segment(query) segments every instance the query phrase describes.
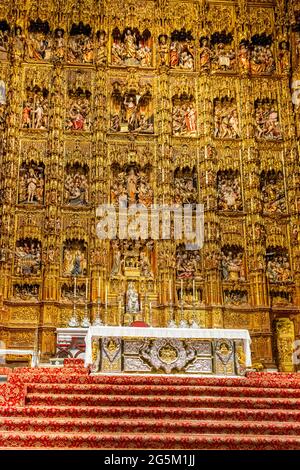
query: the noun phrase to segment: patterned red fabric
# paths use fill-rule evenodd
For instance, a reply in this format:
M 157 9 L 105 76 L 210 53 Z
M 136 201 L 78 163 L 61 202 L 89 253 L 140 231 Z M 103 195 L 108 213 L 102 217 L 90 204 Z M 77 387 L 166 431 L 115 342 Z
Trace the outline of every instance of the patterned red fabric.
M 0 406 L 25 406 L 26 387 L 23 381 L 17 378 L 12 375 L 10 375 L 6 383 L 0 385 Z
M 68 358 L 64 359 L 64 367 L 72 367 L 76 368 L 77 367 L 84 368 L 84 361 L 83 359 L 73 358 Z
M 0 376 L 3 375 L 1 376 L 6 376 L 12 373 L 12 369 L 8 367 L 0 367 Z
M 206 377 L 114 375 L 90 375 L 79 362 L 76 367 L 70 366 L 32 369 L 26 368 L 16 370 L 2 387 L 0 414 L 0 448 L 69 449 L 186 449 L 295 450 L 300 448 L 300 382 L 297 374 L 274 374 L 254 373 L 244 377 Z

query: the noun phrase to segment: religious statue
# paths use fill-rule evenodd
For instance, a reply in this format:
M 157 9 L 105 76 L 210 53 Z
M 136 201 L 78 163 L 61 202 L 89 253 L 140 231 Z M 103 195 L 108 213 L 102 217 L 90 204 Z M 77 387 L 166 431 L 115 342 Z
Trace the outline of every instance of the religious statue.
M 32 90 L 28 90 L 27 95 L 27 101 L 23 102 L 22 121 L 22 127 L 29 129 L 39 129 L 43 130 L 48 128 L 48 119 L 49 111 L 48 96 L 49 94 L 48 90 L 35 86 Z
M 199 251 L 195 250 L 186 250 L 184 245 L 178 245 L 176 252 L 176 265 L 177 277 L 180 279 L 197 278 L 202 279 L 201 268 L 201 259 Z
M 195 168 L 191 171 L 188 167 L 183 169 L 176 169 L 174 176 L 174 200 L 175 204 L 194 204 L 198 202 L 197 177 L 197 173 Z
M 206 37 L 204 37 L 200 39 L 200 67 L 201 71 L 206 71 L 206 72 L 210 70 L 211 64 L 212 52 L 209 46 L 209 39 Z
M 189 100 L 173 99 L 172 125 L 173 131 L 173 135 L 184 135 L 195 136 L 197 131 L 197 117 L 195 103 L 193 99 Z
M 193 40 L 194 40 L 190 31 L 187 32 L 183 27 L 180 32 L 176 30 L 171 34 L 170 55 L 170 64 L 171 68 L 178 68 L 191 71 L 194 70 L 194 51 Z
M 280 212 L 283 213 L 286 211 L 286 204 L 285 193 L 284 180 L 283 175 L 281 171 L 270 170 L 267 172 L 262 172 L 260 178 L 260 185 L 261 193 L 263 208 L 263 212 L 270 213 Z
M 215 126 L 214 135 L 217 138 L 223 139 L 226 138 L 235 139 L 240 137 L 239 122 L 236 103 L 232 98 L 231 100 L 227 98 L 221 99 L 216 99 L 214 109 L 214 122 Z
M 25 42 L 26 44 L 25 38 L 22 32 L 22 28 L 20 26 L 16 26 L 15 29 L 15 33 L 13 37 L 13 48 L 14 58 L 17 60 L 23 60 L 25 51 Z
M 240 185 L 240 180 L 239 176 L 238 171 L 229 170 L 227 171 L 218 172 L 217 182 L 218 188 L 218 210 L 230 210 L 235 211 L 242 210 L 242 199 Z
M 114 89 L 111 100 L 111 126 L 110 128 L 111 132 L 131 132 L 145 134 L 152 134 L 154 131 L 154 118 L 152 106 L 152 98 L 149 88 L 142 94 L 131 92 L 122 94 L 119 89 L 119 84 L 115 83 L 114 85 Z
M 275 70 L 275 61 L 272 50 L 272 37 L 265 34 L 260 35 L 256 35 L 252 37 L 251 42 L 251 53 L 250 66 L 252 75 L 265 73 L 270 74 Z
M 0 60 L 7 60 L 8 55 L 9 43 L 9 33 L 8 29 L 9 27 L 7 23 L 6 24 L 5 26 L 3 23 L 3 29 L 0 29 Z
M 137 292 L 132 282 L 130 282 L 128 286 L 127 292 L 126 297 L 127 295 L 127 307 L 126 309 L 127 313 L 131 313 L 136 314 L 134 313 L 139 313 L 140 309 L 139 302 L 139 297 Z
M 290 71 L 290 58 L 289 45 L 287 41 L 282 41 L 279 45 L 279 66 L 280 72 L 284 74 L 288 74 Z
M 38 240 L 26 238 L 27 239 L 22 239 L 17 242 L 15 255 L 16 259 L 16 274 L 25 276 L 30 275 L 41 275 L 41 244 Z
M 71 205 L 75 206 L 80 205 L 84 205 L 88 203 L 88 183 L 86 174 L 87 168 L 82 167 L 78 165 L 72 167 L 68 166 L 66 169 L 67 174 L 65 182 L 65 203 Z
M 240 71 L 243 73 L 248 73 L 250 70 L 250 55 L 249 42 L 244 40 L 239 44 L 238 60 Z
M 88 25 L 84 25 L 81 20 L 78 24 L 73 24 L 70 32 L 67 58 L 68 62 L 73 63 L 92 63 L 94 56 L 94 47 L 93 42 L 91 36 L 91 27 Z
M 86 275 L 87 269 L 87 263 L 86 250 L 84 246 L 83 242 L 76 240 L 66 242 L 64 247 L 63 256 L 63 276 L 82 276 Z
M 48 22 L 42 22 L 41 20 L 33 21 L 31 19 L 29 29 L 29 35 L 26 42 L 26 54 L 29 59 L 39 61 L 49 61 L 51 57 L 51 53 L 52 45 L 50 35 L 50 30 Z
M 107 62 L 107 45 L 106 32 L 104 31 L 97 31 L 96 38 L 97 36 L 97 47 L 95 53 L 95 61 L 97 65 L 101 66 L 105 66 Z
M 90 108 L 90 99 L 91 93 L 88 91 L 84 91 L 80 89 L 74 90 L 76 91 L 70 90 L 69 92 L 68 109 L 65 126 L 66 130 L 77 131 L 87 131 L 91 129 Z
M 236 56 L 235 49 L 233 43 L 233 35 L 230 33 L 226 34 L 225 32 L 219 33 L 217 32 L 212 35 L 211 39 L 212 51 L 212 71 L 230 71 L 234 70 L 236 62 Z
M 290 264 L 288 258 L 287 251 L 278 247 L 271 247 L 267 248 L 266 257 L 266 274 L 270 282 L 288 282 L 292 280 L 291 273 Z
M 158 39 L 159 44 L 158 48 L 159 60 L 159 65 L 162 66 L 167 66 L 169 63 L 169 53 L 168 36 L 164 34 L 161 34 Z
M 112 33 L 113 40 L 111 53 L 112 61 L 112 65 L 138 66 L 143 67 L 151 67 L 152 63 L 152 37 L 150 31 L 146 29 L 142 34 L 137 28 L 127 28 L 121 33 L 119 29 L 115 28 Z
M 44 194 L 44 164 L 37 164 L 32 161 L 29 165 L 25 162 L 21 165 L 20 169 L 19 188 L 19 203 L 28 203 L 43 204 Z
M 64 35 L 64 30 L 60 28 L 59 28 L 55 30 L 54 37 L 54 41 L 52 58 L 54 62 L 61 62 L 64 60 L 65 56 L 65 51 L 66 47 Z
M 245 281 L 245 272 L 244 267 L 243 252 L 240 247 L 232 246 L 233 247 L 227 246 L 222 249 L 221 266 L 222 279 L 226 281 L 235 281 L 239 280 L 241 281 Z
M 14 285 L 14 289 L 13 296 L 15 300 L 26 301 L 38 301 L 39 293 L 39 287 L 37 284 L 31 285 L 33 284 L 29 284 L 25 283 L 27 284 L 18 284 Z
M 121 168 L 117 165 L 113 165 L 113 179 L 111 191 L 111 199 L 113 204 L 117 205 L 121 204 L 124 208 L 129 204 L 141 204 L 146 207 L 150 207 L 153 201 L 153 191 L 150 184 L 150 167 L 146 167 L 142 170 L 139 166 L 134 165 L 134 166 L 131 165 Z
M 269 140 L 278 140 L 282 139 L 282 134 L 281 127 L 279 121 L 276 103 L 268 99 L 258 100 L 255 103 L 255 112 L 256 130 L 255 134 L 258 139 Z

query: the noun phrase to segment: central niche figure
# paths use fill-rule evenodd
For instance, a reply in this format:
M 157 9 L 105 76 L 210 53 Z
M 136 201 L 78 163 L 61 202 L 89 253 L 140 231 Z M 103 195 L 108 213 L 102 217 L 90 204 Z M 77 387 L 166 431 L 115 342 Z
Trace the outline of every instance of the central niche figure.
M 138 313 L 140 309 L 139 306 L 139 301 L 138 294 L 132 282 L 130 282 L 128 286 L 127 293 L 127 309 L 126 307 L 127 313 Z
M 68 240 L 64 243 L 63 256 L 63 276 L 82 276 L 86 275 L 87 271 L 87 248 L 83 240 L 72 239 L 74 240 Z
M 111 199 L 114 205 L 118 205 L 120 201 L 122 206 L 126 207 L 127 205 L 139 203 L 149 208 L 153 201 L 153 191 L 150 185 L 150 174 L 151 170 L 150 166 L 146 166 L 142 169 L 139 165 L 133 164 L 122 168 L 117 164 L 112 165 L 113 181 L 111 191 Z
M 87 165 L 82 166 L 77 163 L 73 165 L 67 165 L 66 169 L 65 192 L 65 203 L 73 206 L 84 205 L 88 203 L 88 179 L 87 177 L 88 173 L 88 169 Z
M 140 93 L 136 90 L 129 90 L 122 93 L 122 85 L 118 82 L 113 83 L 113 91 L 111 99 L 111 121 L 110 130 L 113 132 L 128 132 L 145 133 L 149 134 L 154 132 L 154 120 L 152 98 L 150 89 L 150 85 L 146 85 Z
M 141 35 L 137 28 L 127 28 L 121 33 L 119 29 L 115 28 L 112 33 L 113 41 L 111 55 L 111 60 L 113 65 L 139 66 L 144 67 L 151 67 L 152 63 L 152 39 L 150 31 L 147 28 Z

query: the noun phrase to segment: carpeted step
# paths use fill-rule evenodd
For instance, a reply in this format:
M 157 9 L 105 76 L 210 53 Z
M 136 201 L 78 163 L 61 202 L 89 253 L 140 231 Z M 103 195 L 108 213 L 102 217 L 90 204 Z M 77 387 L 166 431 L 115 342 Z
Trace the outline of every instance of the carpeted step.
M 108 433 L 112 432 L 119 433 L 167 433 L 176 434 L 181 433 L 198 434 L 249 434 L 253 435 L 257 434 L 262 435 L 287 435 L 300 436 L 300 423 L 265 421 L 250 422 L 244 421 L 231 421 L 221 420 L 217 421 L 207 420 L 191 420 L 149 419 L 116 419 L 108 418 L 104 419 L 98 418 L 91 419 L 83 418 L 79 419 L 69 418 L 42 418 L 24 417 L 13 418 L 2 418 L 0 421 L 0 434 L 2 431 L 39 432 L 53 432 Z
M 280 408 L 293 409 L 297 410 L 300 406 L 300 399 L 292 398 L 269 398 L 235 397 L 226 397 L 202 396 L 198 397 L 192 396 L 176 396 L 172 395 L 160 396 L 149 396 L 130 395 L 126 396 L 114 395 L 101 395 L 93 396 L 78 394 L 54 394 L 50 395 L 42 394 L 31 394 L 29 393 L 26 398 L 26 404 L 36 405 L 85 406 L 157 406 L 198 407 L 221 407 L 250 408 L 258 408 L 271 409 Z
M 252 409 L 230 408 L 213 408 L 205 407 L 201 408 L 183 407 L 141 407 L 137 404 L 135 407 L 129 406 L 105 406 L 101 407 L 89 406 L 39 406 L 11 407 L 0 407 L 0 417 L 7 417 L 58 418 L 87 418 L 91 419 L 96 418 L 117 418 L 121 419 L 132 418 L 183 419 L 189 420 L 194 419 L 230 420 L 234 421 L 239 420 L 251 422 L 264 420 L 269 421 L 300 422 L 300 411 L 296 410 L 278 409 Z
M 195 435 L 179 434 L 173 435 L 144 433 L 138 435 L 134 433 L 56 433 L 43 433 L 2 431 L 0 434 L 0 449 L 16 448 L 31 449 L 31 448 L 40 449 L 70 448 L 75 449 L 147 449 L 190 449 L 247 450 L 296 450 L 300 449 L 300 437 L 296 436 L 263 436 L 259 435 L 239 436 L 230 436 L 222 434 L 211 435 Z
M 127 375 L 123 374 L 115 375 L 88 375 L 88 373 L 74 373 L 75 369 L 69 368 L 67 372 L 63 373 L 55 372 L 44 372 L 38 373 L 39 369 L 34 373 L 21 373 L 17 375 L 28 384 L 41 383 L 55 384 L 57 383 L 66 384 L 70 383 L 91 384 L 137 385 L 180 386 L 205 386 L 232 387 L 230 388 L 240 387 L 257 388 L 300 389 L 300 373 L 298 380 L 290 379 L 285 380 L 281 377 L 276 379 L 276 374 L 269 374 L 269 378 L 263 377 L 258 379 L 242 377 L 184 377 L 160 375 Z
M 64 384 L 58 383 L 56 384 L 29 384 L 27 388 L 28 393 L 39 394 L 68 394 L 77 394 L 75 393 L 90 395 L 102 394 L 115 395 L 144 395 L 145 393 L 149 395 L 171 395 L 198 396 L 257 397 L 290 398 L 300 398 L 300 389 L 290 389 L 270 388 L 264 389 L 244 386 L 244 387 L 208 386 L 200 385 L 195 386 L 191 385 L 179 385 L 175 386 L 167 385 L 162 386 L 158 385 L 143 385 L 139 384 L 127 385 L 101 384 Z

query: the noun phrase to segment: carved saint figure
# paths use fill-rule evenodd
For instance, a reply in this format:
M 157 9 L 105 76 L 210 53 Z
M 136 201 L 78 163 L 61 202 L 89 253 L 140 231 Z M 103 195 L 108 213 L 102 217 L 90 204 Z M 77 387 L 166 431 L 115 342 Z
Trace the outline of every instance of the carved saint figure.
M 38 240 L 32 239 L 22 239 L 17 242 L 16 249 L 16 275 L 40 275 L 41 269 L 41 244 Z
M 64 248 L 63 255 L 63 275 L 70 276 L 79 276 L 86 275 L 87 270 L 87 266 L 86 249 L 84 246 L 83 242 L 76 240 L 66 241 Z
M 25 162 L 21 165 L 20 169 L 19 190 L 19 203 L 43 204 L 44 188 L 44 166 L 41 164 L 39 165 L 32 161 L 32 162 L 28 164 Z
M 197 121 L 196 108 L 194 100 L 185 101 L 187 100 L 173 99 L 173 106 L 172 119 L 173 135 L 196 135 L 197 127 Z
M 257 100 L 255 104 L 256 137 L 259 139 L 268 140 L 278 140 L 282 139 L 282 133 L 275 102 L 268 99 L 263 100 Z
M 219 99 L 215 100 L 214 111 L 214 117 L 215 127 L 214 136 L 221 139 L 228 138 L 235 139 L 240 136 L 238 115 L 237 112 L 237 108 L 234 100 L 232 99 L 225 98 L 220 100 Z
M 242 210 L 242 199 L 241 195 L 239 175 L 237 171 L 230 170 L 228 171 L 222 171 L 218 172 L 217 182 L 218 190 L 218 210 L 230 210 L 235 211 Z
M 112 34 L 113 38 L 112 47 L 112 64 L 115 65 L 138 66 L 145 67 L 151 67 L 152 63 L 152 39 L 150 31 L 146 29 L 141 35 L 137 28 L 127 28 L 121 33 L 119 29 L 115 28 Z
M 137 292 L 132 282 L 130 282 L 128 286 L 127 293 L 127 313 L 138 313 L 140 309 L 139 304 L 139 297 Z

